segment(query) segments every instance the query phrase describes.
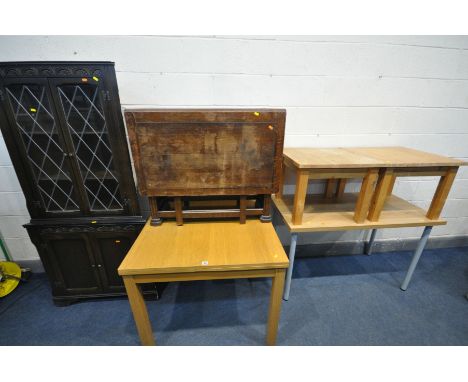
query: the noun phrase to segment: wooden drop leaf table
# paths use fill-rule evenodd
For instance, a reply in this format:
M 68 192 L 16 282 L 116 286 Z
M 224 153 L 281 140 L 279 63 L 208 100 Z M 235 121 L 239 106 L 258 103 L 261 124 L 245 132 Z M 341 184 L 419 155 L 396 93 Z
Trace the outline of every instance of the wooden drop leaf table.
M 143 345 L 154 345 L 155 343 L 149 317 L 140 287 L 141 283 L 245 278 L 272 277 L 272 286 L 269 307 L 266 342 L 269 345 L 275 345 L 286 269 L 290 263 L 271 223 L 263 223 L 256 219 L 248 219 L 244 225 L 236 221 L 205 221 L 191 222 L 179 227 L 176 222 L 167 222 L 158 227 L 151 225 L 149 220 L 117 271 L 123 278 L 140 339 Z
M 127 109 L 125 115 L 140 195 L 148 196 L 151 211 L 152 225 L 162 224 L 162 219 L 175 218 L 178 225 L 183 225 L 184 219 L 200 218 L 227 218 L 238 217 L 242 225 L 248 216 L 259 216 L 262 221 L 271 223 L 271 194 L 277 192 L 281 168 L 286 114 L 284 109 Z M 198 204 L 202 201 L 220 202 L 208 206 Z M 238 201 L 233 207 L 224 205 L 233 201 Z
M 290 266 L 287 273 L 284 299 L 288 300 L 290 288 L 298 233 L 307 232 L 372 229 L 369 242 L 366 247 L 366 252 L 370 254 L 378 228 L 412 227 L 425 226 L 424 231 L 416 249 L 409 270 L 401 286 L 401 290 L 406 290 L 433 226 L 447 224 L 440 215 L 456 175 L 458 167 L 467 164 L 460 160 L 404 147 L 361 147 L 357 148 L 285 148 L 283 154 L 283 170 L 279 193 L 274 196 L 273 201 L 292 235 L 289 256 Z M 392 194 L 396 177 L 440 176 L 440 180 L 429 208 L 426 211 Z M 284 172 L 286 167 L 292 168 L 296 176 L 296 185 L 294 195 L 283 195 Z M 327 180 L 324 195 L 307 195 L 308 180 L 321 180 Z M 346 181 L 353 178 L 362 178 L 360 192 L 356 194 L 345 194 Z

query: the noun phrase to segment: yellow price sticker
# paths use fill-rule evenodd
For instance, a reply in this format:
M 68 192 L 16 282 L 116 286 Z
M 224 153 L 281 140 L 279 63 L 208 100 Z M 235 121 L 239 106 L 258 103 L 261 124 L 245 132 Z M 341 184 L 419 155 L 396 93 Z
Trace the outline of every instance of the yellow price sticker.
M 30 111 L 34 113 L 38 111 L 34 108 L 30 108 Z
M 95 76 L 92 77 L 94 81 L 98 82 L 99 80 L 99 78 Z
M 254 113 L 255 116 L 259 116 L 261 114 L 258 112 L 254 112 Z
M 95 220 L 91 221 L 91 224 L 96 224 L 97 222 L 98 221 Z

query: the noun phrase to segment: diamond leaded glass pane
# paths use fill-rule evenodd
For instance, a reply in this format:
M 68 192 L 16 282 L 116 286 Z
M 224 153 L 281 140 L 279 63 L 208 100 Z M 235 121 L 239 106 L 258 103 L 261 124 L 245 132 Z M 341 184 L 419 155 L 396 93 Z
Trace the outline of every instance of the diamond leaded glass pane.
M 40 193 L 46 212 L 66 212 L 79 210 L 67 160 L 59 142 L 57 125 L 51 109 L 45 86 L 35 84 L 29 85 L 15 84 L 7 86 L 6 91 L 11 104 L 16 124 L 19 130 L 34 176 L 34 181 Z
M 102 105 L 98 95 L 98 86 L 90 84 L 59 85 L 58 90 L 65 116 L 73 141 L 76 156 L 87 194 L 91 211 L 99 211 L 122 210 L 123 206 L 119 189 L 119 183 L 114 169 L 112 153 L 108 137 L 108 131 Z

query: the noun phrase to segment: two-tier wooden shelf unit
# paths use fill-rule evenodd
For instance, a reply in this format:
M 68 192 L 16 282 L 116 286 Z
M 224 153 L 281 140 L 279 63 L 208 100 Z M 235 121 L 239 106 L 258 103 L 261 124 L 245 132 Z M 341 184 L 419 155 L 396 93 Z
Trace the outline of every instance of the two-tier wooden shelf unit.
M 376 228 L 414 227 L 419 226 L 430 227 L 447 223 L 439 217 L 455 178 L 458 168 L 466 163 L 460 160 L 403 147 L 364 147 L 362 148 L 285 148 L 283 156 L 283 174 L 279 192 L 273 200 L 292 236 L 292 257 L 294 256 L 297 233 L 306 232 L 373 229 L 371 239 L 373 243 Z M 439 176 L 440 180 L 429 208 L 427 211 L 403 199 L 392 194 L 393 188 L 397 177 L 418 177 L 420 176 Z M 296 173 L 296 183 L 294 195 L 283 195 L 284 170 L 289 167 Z M 324 194 L 307 194 L 309 180 L 327 180 Z M 360 193 L 345 193 L 347 179 L 362 178 Z M 287 299 L 289 292 L 293 260 L 290 252 L 290 271 L 286 282 L 285 297 Z M 425 235 L 426 241 L 430 230 Z
M 347 148 L 317 149 L 285 148 L 284 153 L 284 165 L 293 169 L 296 175 L 296 186 L 294 195 L 282 195 L 283 184 L 280 188 L 280 193 L 276 195 L 275 202 L 291 232 L 359 229 L 395 226 L 418 226 L 447 224 L 439 217 L 454 180 L 459 166 L 464 164 L 463 161 L 402 147 L 379 147 L 377 148 Z M 440 176 L 440 180 L 428 212 L 392 194 L 396 177 Z M 323 195 L 307 195 L 307 188 L 309 180 L 327 179 L 326 189 Z M 359 194 L 344 193 L 346 181 L 352 178 L 363 178 Z

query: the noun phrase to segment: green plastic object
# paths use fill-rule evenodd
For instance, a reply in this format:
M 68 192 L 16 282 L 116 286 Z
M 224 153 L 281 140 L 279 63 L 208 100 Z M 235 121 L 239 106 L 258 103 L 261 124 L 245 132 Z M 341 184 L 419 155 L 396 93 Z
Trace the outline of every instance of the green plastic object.
M 3 239 L 1 235 L 0 236 L 0 246 L 3 254 L 6 260 L 10 262 L 11 261 L 12 261 L 11 257 L 9 255 L 5 245 L 3 241 Z

